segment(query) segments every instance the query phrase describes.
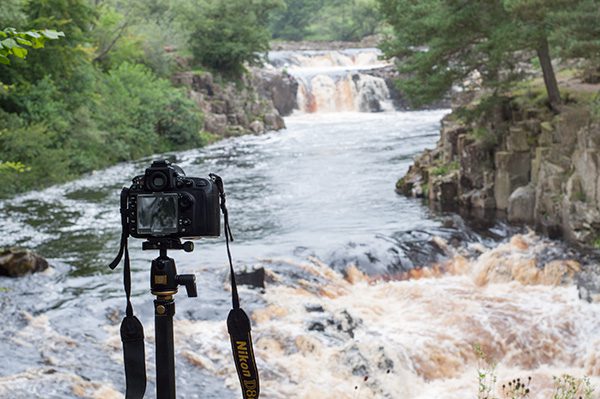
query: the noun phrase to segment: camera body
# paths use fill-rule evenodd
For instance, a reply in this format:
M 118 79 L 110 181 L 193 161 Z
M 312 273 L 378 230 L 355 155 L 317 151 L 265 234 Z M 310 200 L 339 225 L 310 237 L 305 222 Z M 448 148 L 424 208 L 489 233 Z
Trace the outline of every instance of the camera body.
M 195 238 L 220 235 L 220 222 L 219 191 L 215 183 L 210 179 L 194 177 L 187 177 L 180 167 L 164 160 L 160 160 L 152 163 L 151 167 L 147 168 L 144 175 L 140 175 L 133 178 L 127 199 L 128 233 L 135 238 Z

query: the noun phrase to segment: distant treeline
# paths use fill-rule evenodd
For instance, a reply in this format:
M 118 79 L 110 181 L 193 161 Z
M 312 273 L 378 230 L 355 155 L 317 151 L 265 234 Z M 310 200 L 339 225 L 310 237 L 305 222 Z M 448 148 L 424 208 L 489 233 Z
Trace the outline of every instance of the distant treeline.
M 293 40 L 358 41 L 367 36 L 384 32 L 383 15 L 380 13 L 377 0 L 283 0 L 281 5 L 274 10 L 271 17 L 270 27 L 274 39 Z

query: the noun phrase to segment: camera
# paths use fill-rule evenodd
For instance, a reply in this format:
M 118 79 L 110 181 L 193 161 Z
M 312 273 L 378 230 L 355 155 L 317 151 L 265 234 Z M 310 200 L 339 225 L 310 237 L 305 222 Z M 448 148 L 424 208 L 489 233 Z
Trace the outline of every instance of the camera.
M 158 160 L 145 170 L 145 174 L 134 177 L 128 194 L 127 203 L 128 229 L 130 235 L 136 238 L 195 238 L 220 235 L 220 224 L 219 191 L 215 183 L 210 179 L 194 177 L 187 177 L 181 168 L 165 160 Z

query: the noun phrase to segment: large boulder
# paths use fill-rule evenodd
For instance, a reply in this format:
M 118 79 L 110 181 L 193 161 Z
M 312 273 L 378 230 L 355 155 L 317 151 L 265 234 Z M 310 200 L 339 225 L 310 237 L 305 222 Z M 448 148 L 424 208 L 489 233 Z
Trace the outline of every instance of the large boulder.
M 517 188 L 510 196 L 508 202 L 508 221 L 516 223 L 532 223 L 534 220 L 535 198 L 535 191 L 531 184 Z
M 294 109 L 298 108 L 297 100 L 297 96 L 299 84 L 295 78 L 286 72 L 282 72 L 262 69 L 252 69 L 252 75 L 253 81 L 258 90 L 259 95 L 263 98 L 271 100 L 274 107 L 281 116 L 287 116 L 291 114 Z
M 19 277 L 28 274 L 42 271 L 48 268 L 48 262 L 43 258 L 29 250 L 14 248 L 7 249 L 0 249 L 0 276 Z
M 273 113 L 269 113 L 265 114 L 263 119 L 265 127 L 268 130 L 280 130 L 285 128 L 286 127 L 285 123 L 283 119 L 280 115 L 275 112 L 271 112 Z

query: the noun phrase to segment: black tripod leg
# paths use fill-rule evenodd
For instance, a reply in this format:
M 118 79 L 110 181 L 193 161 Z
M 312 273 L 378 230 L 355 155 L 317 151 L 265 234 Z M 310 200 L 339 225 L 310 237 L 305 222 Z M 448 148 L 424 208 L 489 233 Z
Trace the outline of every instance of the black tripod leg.
M 167 300 L 158 299 L 154 301 L 155 309 L 156 358 L 156 381 L 157 399 L 176 399 L 174 350 L 173 329 L 173 316 L 175 312 L 175 305 L 173 299 Z

